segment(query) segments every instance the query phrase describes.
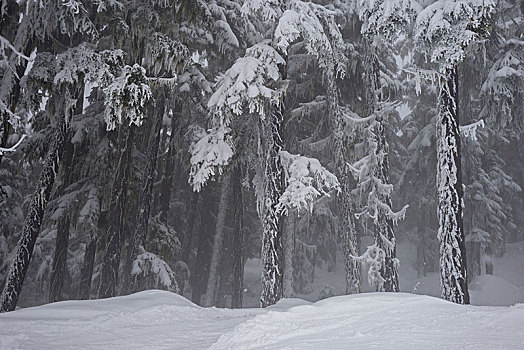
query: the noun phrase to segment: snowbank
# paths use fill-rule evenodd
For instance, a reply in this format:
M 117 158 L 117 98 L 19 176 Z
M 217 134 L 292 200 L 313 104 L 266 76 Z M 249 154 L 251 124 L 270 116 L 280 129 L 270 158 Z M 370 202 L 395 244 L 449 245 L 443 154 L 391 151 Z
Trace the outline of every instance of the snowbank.
M 0 349 L 9 349 L 214 349 L 469 349 L 524 349 L 524 304 L 508 307 L 460 306 L 432 297 L 403 293 L 371 293 L 330 298 L 314 303 L 296 299 L 288 299 L 264 310 L 256 309 L 228 310 L 198 307 L 180 296 L 163 291 L 147 291 L 128 296 L 103 300 L 63 302 L 25 309 L 0 315 Z

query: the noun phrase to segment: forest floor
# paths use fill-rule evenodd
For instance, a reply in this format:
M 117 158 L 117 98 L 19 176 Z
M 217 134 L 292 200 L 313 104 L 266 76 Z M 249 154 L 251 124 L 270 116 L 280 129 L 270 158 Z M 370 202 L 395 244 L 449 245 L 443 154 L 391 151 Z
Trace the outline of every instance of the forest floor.
M 163 291 L 145 291 L 133 295 L 102 300 L 80 301 L 68 301 L 24 309 L 0 315 L 0 349 L 7 349 L 246 349 L 425 349 L 487 349 L 524 349 L 524 304 L 508 307 L 472 306 L 457 305 L 437 298 L 405 293 L 370 293 L 348 296 L 339 296 L 312 303 L 299 299 L 286 299 L 267 309 L 240 309 L 236 310 L 198 307 L 179 295 Z

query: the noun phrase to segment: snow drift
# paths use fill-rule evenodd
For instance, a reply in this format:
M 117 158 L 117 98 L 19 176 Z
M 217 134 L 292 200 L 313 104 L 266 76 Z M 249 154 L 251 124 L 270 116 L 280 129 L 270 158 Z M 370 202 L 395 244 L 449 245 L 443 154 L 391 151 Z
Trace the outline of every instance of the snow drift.
M 162 291 L 148 291 L 126 296 L 102 300 L 62 302 L 24 309 L 0 315 L 0 348 L 5 349 L 184 349 L 430 349 L 524 349 L 524 304 L 508 307 L 461 306 L 432 297 L 401 293 L 374 293 L 335 297 L 312 303 L 297 299 L 285 299 L 268 309 L 249 309 L 233 310 L 200 307 L 175 294 Z

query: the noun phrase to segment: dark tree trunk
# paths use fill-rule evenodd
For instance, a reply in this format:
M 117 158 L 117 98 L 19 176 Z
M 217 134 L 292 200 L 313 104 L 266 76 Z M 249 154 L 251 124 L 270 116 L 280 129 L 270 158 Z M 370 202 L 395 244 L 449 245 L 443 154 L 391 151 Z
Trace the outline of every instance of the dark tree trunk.
M 424 220 L 425 214 L 423 216 L 419 218 L 420 222 L 417 228 L 418 232 L 418 236 L 420 240 L 417 247 L 417 277 L 426 276 L 427 272 L 427 245 L 425 229 L 425 225 L 421 223 L 426 221 Z
M 148 147 L 147 162 L 144 182 L 139 201 L 139 210 L 137 222 L 127 252 L 125 263 L 122 287 L 123 294 L 128 294 L 136 291 L 137 286 L 132 283 L 131 276 L 132 264 L 139 251 L 139 247 L 144 245 L 148 231 L 149 218 L 151 209 L 151 205 L 153 197 L 153 188 L 155 172 L 157 164 L 159 144 L 160 140 L 162 123 L 164 115 L 165 105 L 165 97 L 158 96 L 157 100 L 156 111 L 157 115 L 150 138 Z
M 469 282 L 476 277 L 481 275 L 481 244 L 478 242 L 471 242 L 466 244 L 466 248 L 468 253 L 468 282 Z
M 46 157 L 45 163 L 35 192 L 32 197 L 29 210 L 17 249 L 2 295 L 2 304 L 0 308 L 0 312 L 13 311 L 16 307 L 25 277 L 32 255 L 35 243 L 39 233 L 43 217 L 59 168 L 61 158 L 67 133 L 67 126 L 65 120 L 62 120 L 57 127 L 54 140 Z
M 243 252 L 244 248 L 243 225 L 243 207 L 242 184 L 242 177 L 240 165 L 236 165 L 233 172 L 232 181 L 232 195 L 234 208 L 232 242 L 232 287 L 232 293 L 231 308 L 241 308 L 243 301 L 243 281 L 244 263 Z
M 58 221 L 56 244 L 54 253 L 49 292 L 49 303 L 60 301 L 62 300 L 62 290 L 67 270 L 67 256 L 69 244 L 69 231 L 70 221 L 68 213 L 65 213 Z
M 214 237 L 211 260 L 209 269 L 209 273 L 205 306 L 216 306 L 218 294 L 219 280 L 219 270 L 222 258 L 224 241 L 224 233 L 226 221 L 226 216 L 228 207 L 231 177 L 227 172 L 222 180 L 221 191 L 215 230 Z
M 200 217 L 200 227 L 198 231 L 198 236 L 196 257 L 194 262 L 190 281 L 192 289 L 192 295 L 191 299 L 194 304 L 202 305 L 201 299 L 202 295 L 206 292 L 208 272 L 210 260 L 211 248 L 210 240 L 214 225 L 214 218 L 211 191 L 209 187 L 204 190 L 203 197 L 203 205 L 201 206 Z
M 492 248 L 489 246 L 488 245 L 485 249 L 485 262 L 486 274 L 493 275 L 493 263 Z
M 50 280 L 49 296 L 48 297 L 49 302 L 56 302 L 62 300 L 62 290 L 67 271 L 67 259 L 69 244 L 70 225 L 69 208 L 65 208 L 58 221 L 57 228 L 57 234 Z M 61 186 L 54 192 L 58 194 L 57 197 L 64 194 L 67 188 L 72 183 L 73 168 L 72 170 L 74 155 L 74 146 L 70 141 L 69 134 L 65 143 L 64 141 L 63 162 L 61 173 L 62 177 Z M 75 112 L 83 107 L 80 103 L 75 110 Z M 82 98 L 84 94 L 79 94 Z
M 196 221 L 198 210 L 201 206 L 202 198 L 201 200 L 202 194 L 200 193 L 191 192 L 190 196 L 191 196 L 190 202 L 189 215 L 188 221 L 186 227 L 186 231 L 184 235 L 182 254 L 182 261 L 189 265 L 189 261 L 191 256 L 191 251 L 193 244 L 193 240 L 196 234 L 195 229 L 197 225 Z
M 335 173 L 340 182 L 341 190 L 338 196 L 337 201 L 338 211 L 340 219 L 340 235 L 343 244 L 346 279 L 346 294 L 353 294 L 360 293 L 360 283 L 361 275 L 360 268 L 361 264 L 353 258 L 359 256 L 358 242 L 353 209 L 353 204 L 351 198 L 351 192 L 353 188 L 352 176 L 346 164 L 350 161 L 348 154 L 348 149 L 350 141 L 345 131 L 345 124 L 339 110 L 339 93 L 336 83 L 336 79 L 333 71 L 327 70 L 328 80 L 327 94 L 328 96 L 328 117 L 333 136 L 332 144 L 335 167 Z
M 439 223 L 438 236 L 440 243 L 440 261 L 442 297 L 447 300 L 460 304 L 470 304 L 467 282 L 465 238 L 463 229 L 462 212 L 462 206 L 463 190 L 462 185 L 459 120 L 458 109 L 458 80 L 457 69 L 453 68 L 445 73 L 445 77 L 441 78 L 438 104 L 437 127 L 437 167 L 438 219 Z
M 171 197 L 172 195 L 175 170 L 175 161 L 177 150 L 175 139 L 175 135 L 181 130 L 178 130 L 181 111 L 182 107 L 181 103 L 177 101 L 175 105 L 171 126 L 171 134 L 169 140 L 169 148 L 166 157 L 164 172 L 161 185 L 159 199 L 158 208 L 162 222 L 167 223 L 167 218 L 169 213 Z
M 99 298 L 107 298 L 115 296 L 118 283 L 120 259 L 125 211 L 129 173 L 129 169 L 131 165 L 132 144 L 134 132 L 134 126 L 129 126 L 125 143 L 122 147 L 116 171 L 111 193 L 111 201 L 108 216 L 108 228 L 106 236 L 106 248 L 102 263 L 99 291 L 98 292 Z
M 295 222 L 297 218 L 297 212 L 295 210 L 288 212 L 287 216 L 281 218 L 283 230 L 282 234 L 283 238 L 283 253 L 284 257 L 283 262 L 284 266 L 283 275 L 284 273 L 283 284 L 283 296 L 286 298 L 291 298 L 295 297 L 294 284 L 294 269 L 293 265 L 295 245 Z
M 86 245 L 86 249 L 85 253 L 84 260 L 81 270 L 81 278 L 79 290 L 78 298 L 82 300 L 87 300 L 90 298 L 91 288 L 91 284 L 94 266 L 96 250 L 97 238 L 96 231 L 92 230 L 89 243 Z

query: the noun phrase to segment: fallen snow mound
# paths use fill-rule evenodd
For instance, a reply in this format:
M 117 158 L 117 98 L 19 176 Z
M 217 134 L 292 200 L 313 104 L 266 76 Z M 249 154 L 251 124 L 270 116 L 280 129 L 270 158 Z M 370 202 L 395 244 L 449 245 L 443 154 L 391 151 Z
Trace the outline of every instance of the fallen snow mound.
M 175 294 L 159 291 L 147 291 L 128 296 L 103 300 L 63 302 L 25 309 L 0 315 L 0 349 L 7 349 L 232 349 L 473 349 L 524 349 L 524 303 L 509 307 L 467 306 L 456 305 L 433 297 L 401 293 L 374 293 L 335 297 L 312 303 L 294 299 L 284 300 L 270 308 L 232 310 L 200 307 Z

